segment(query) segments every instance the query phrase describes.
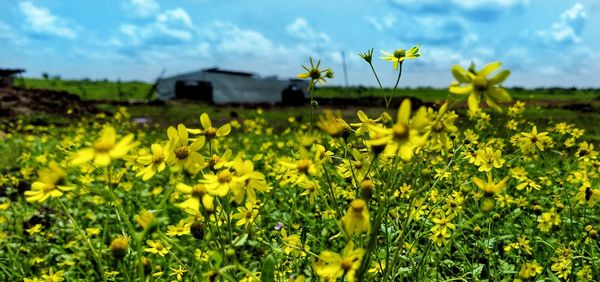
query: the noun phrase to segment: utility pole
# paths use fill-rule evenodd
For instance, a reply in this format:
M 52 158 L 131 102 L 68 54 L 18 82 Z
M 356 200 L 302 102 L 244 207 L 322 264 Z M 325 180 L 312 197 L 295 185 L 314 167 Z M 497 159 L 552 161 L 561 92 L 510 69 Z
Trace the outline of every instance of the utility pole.
M 343 51 L 341 51 L 342 62 L 343 66 L 344 79 L 345 83 L 345 88 L 348 88 L 348 81 L 347 70 L 346 63 L 345 52 Z

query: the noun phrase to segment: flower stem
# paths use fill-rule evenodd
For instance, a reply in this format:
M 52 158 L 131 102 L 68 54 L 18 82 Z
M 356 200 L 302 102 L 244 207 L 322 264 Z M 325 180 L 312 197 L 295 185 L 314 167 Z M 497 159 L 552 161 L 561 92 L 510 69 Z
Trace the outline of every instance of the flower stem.
M 102 280 L 102 281 L 106 281 L 103 270 L 103 265 L 101 260 L 93 246 L 89 238 L 85 232 L 78 224 L 69 211 L 65 204 L 59 199 L 58 201 L 62 208 L 73 225 L 81 234 L 84 238 L 89 247 L 93 257 L 96 263 L 97 270 Z
M 393 89 L 393 91 L 390 97 L 386 101 L 386 111 L 389 111 L 389 106 L 391 102 L 391 101 L 395 95 L 400 79 L 401 79 L 402 69 L 403 61 L 399 62 L 399 69 L 397 79 Z

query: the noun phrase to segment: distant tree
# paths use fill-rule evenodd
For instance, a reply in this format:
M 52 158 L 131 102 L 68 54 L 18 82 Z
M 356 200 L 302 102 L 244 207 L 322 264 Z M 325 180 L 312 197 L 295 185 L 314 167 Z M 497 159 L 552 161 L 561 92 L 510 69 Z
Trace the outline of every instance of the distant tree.
M 49 78 L 49 74 L 47 72 L 43 72 L 42 75 L 42 76 L 44 80 L 48 80 Z

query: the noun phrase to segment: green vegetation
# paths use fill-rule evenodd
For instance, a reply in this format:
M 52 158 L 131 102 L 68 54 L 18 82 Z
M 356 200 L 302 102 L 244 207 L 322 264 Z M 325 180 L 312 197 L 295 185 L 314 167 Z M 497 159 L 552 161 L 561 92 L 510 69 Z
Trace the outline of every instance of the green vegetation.
M 152 85 L 148 83 L 136 81 L 126 82 L 117 82 L 105 80 L 91 80 L 87 79 L 81 80 L 63 80 L 55 78 L 42 79 L 32 78 L 24 78 L 25 88 L 49 90 L 64 91 L 77 95 L 86 100 L 114 100 L 137 99 L 146 99 L 151 89 Z
M 24 78 L 26 88 L 64 91 L 77 95 L 86 100 L 109 100 L 132 99 L 146 99 L 151 88 L 151 84 L 137 81 L 120 83 L 106 80 L 64 80 L 53 78 L 44 79 L 32 78 Z M 516 87 L 507 89 L 514 99 L 521 100 L 543 100 L 572 101 L 600 101 L 600 89 L 550 88 L 527 89 Z M 378 88 L 360 86 L 344 88 L 346 87 L 319 87 L 315 92 L 315 98 L 368 98 L 373 97 L 382 98 L 384 93 L 389 96 L 393 92 L 391 88 L 387 88 L 382 91 Z M 418 87 L 416 88 L 399 88 L 396 92 L 395 97 L 413 97 L 432 102 L 445 100 L 449 92 L 446 88 Z

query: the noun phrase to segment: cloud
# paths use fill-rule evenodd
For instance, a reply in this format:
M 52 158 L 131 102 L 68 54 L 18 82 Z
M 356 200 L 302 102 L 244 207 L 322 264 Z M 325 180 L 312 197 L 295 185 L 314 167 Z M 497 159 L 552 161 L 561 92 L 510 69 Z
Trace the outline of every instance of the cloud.
M 190 17 L 184 9 L 180 8 L 174 8 L 176 9 L 169 10 L 157 16 L 156 21 L 164 24 L 179 25 L 184 26 L 190 28 L 193 26 L 192 21 Z
M 575 3 L 573 6 L 562 13 L 559 20 L 551 25 L 549 29 L 537 31 L 537 35 L 543 39 L 546 43 L 551 44 L 555 43 L 562 44 L 572 44 L 581 42 L 581 35 L 587 16 L 583 6 L 581 3 Z
M 217 21 L 212 24 L 207 33 L 209 40 L 213 41 L 219 51 L 228 56 L 232 55 L 256 57 L 261 57 L 266 58 L 284 53 L 287 53 L 287 49 L 281 45 L 276 44 L 261 33 L 257 31 L 247 29 L 243 29 L 231 23 Z
M 124 47 L 131 46 L 152 46 L 175 45 L 189 43 L 193 41 L 193 25 L 191 19 L 185 10 L 177 7 L 176 9 L 168 10 L 155 16 L 154 21 L 147 24 L 140 25 L 130 24 L 123 24 L 120 28 L 121 33 L 127 37 L 123 40 L 119 39 L 113 39 L 113 44 Z
M 292 23 L 286 26 L 286 30 L 289 35 L 297 39 L 311 42 L 315 42 L 328 43 L 331 41 L 329 36 L 322 32 L 318 32 L 312 28 L 309 24 L 306 19 L 302 18 L 296 18 Z
M 421 44 L 441 46 L 442 45 L 449 45 L 453 46 L 464 45 L 478 41 L 478 36 L 469 30 L 469 26 L 464 20 L 454 17 L 424 16 L 414 17 L 407 13 L 402 13 L 399 17 L 391 16 L 384 17 L 379 20 L 373 17 L 367 17 L 365 20 L 373 25 L 375 29 L 395 36 L 400 41 L 412 44 Z
M 130 0 L 126 2 L 125 1 L 124 6 L 126 11 L 132 11 L 134 15 L 141 17 L 150 17 L 154 15 L 159 11 L 159 4 L 152 0 Z
M 422 14 L 449 15 L 447 14 L 458 15 L 468 20 L 481 21 L 487 21 L 494 20 L 505 14 L 523 10 L 529 4 L 529 0 L 451 0 L 447 1 L 429 0 L 389 0 L 392 5 L 406 12 Z
M 25 17 L 25 21 L 26 29 L 34 35 L 39 36 L 49 36 L 73 39 L 77 37 L 77 34 L 70 24 L 66 20 L 52 14 L 51 11 L 45 8 L 37 6 L 28 1 L 18 3 L 21 12 Z
M 370 16 L 365 17 L 365 20 L 375 28 L 376 30 L 381 31 L 385 30 L 392 27 L 397 20 L 395 16 L 391 14 L 385 16 L 380 19 Z
M 4 46 L 22 46 L 27 45 L 28 41 L 27 37 L 23 35 L 18 33 L 10 26 L 1 21 L 0 22 L 0 43 Z

